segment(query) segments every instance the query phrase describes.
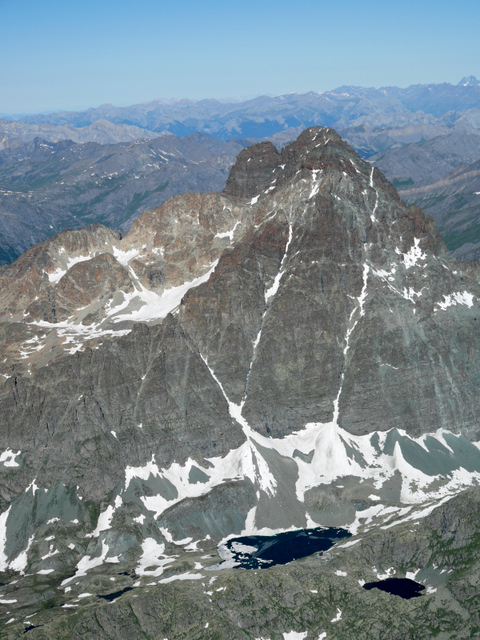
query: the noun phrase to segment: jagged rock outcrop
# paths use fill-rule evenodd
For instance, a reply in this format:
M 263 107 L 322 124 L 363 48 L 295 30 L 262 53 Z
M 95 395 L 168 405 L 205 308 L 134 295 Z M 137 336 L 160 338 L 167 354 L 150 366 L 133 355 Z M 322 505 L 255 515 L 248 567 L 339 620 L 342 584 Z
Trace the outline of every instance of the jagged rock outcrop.
M 9 263 L 33 245 L 67 228 L 79 229 L 97 220 L 120 231 L 127 231 L 135 219 L 144 211 L 158 206 L 176 194 L 188 192 L 206 192 L 222 190 L 237 153 L 247 145 L 246 141 L 232 140 L 226 143 L 199 132 L 179 138 L 173 135 L 142 134 L 141 130 L 126 126 L 128 142 L 109 144 L 99 136 L 99 140 L 76 144 L 72 141 L 89 131 L 63 127 L 63 133 L 75 132 L 71 138 L 62 140 L 62 126 L 57 129 L 57 143 L 40 138 L 24 143 L 17 140 L 1 140 L 2 121 L 0 123 L 0 264 Z M 7 127 L 22 129 L 26 126 L 8 122 Z M 94 128 L 115 127 L 105 122 Z M 137 134 L 133 141 L 128 134 Z

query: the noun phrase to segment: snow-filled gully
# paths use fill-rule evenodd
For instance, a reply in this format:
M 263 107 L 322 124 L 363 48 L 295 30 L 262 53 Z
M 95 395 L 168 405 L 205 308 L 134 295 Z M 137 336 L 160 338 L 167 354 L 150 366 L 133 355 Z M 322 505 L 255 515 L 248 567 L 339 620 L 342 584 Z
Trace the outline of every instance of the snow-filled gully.
M 269 289 L 265 293 L 265 301 L 267 302 L 276 295 L 280 284 L 280 281 L 285 271 L 284 267 L 287 257 L 292 238 L 293 231 L 291 222 L 289 225 L 289 236 L 282 259 L 279 270 L 275 278 L 273 283 Z
M 245 402 L 243 399 L 240 404 L 236 404 L 230 401 L 221 383 L 202 355 L 202 357 L 213 378 L 221 390 L 227 402 L 231 417 L 237 421 L 241 426 L 246 438 L 246 443 L 242 446 L 244 450 L 242 457 L 242 469 L 243 475 L 250 478 L 254 484 L 258 483 L 260 489 L 271 497 L 275 495 L 276 481 L 269 469 L 266 461 L 255 446 L 255 441 L 253 435 L 258 436 L 252 429 L 242 414 L 243 407 Z
M 289 236 L 285 247 L 285 251 L 280 264 L 279 270 L 270 288 L 264 294 L 266 306 L 260 322 L 260 327 L 255 340 L 254 339 L 252 357 L 246 379 L 244 396 L 242 406 L 245 402 L 248 388 L 248 383 L 253 364 L 256 358 L 257 348 L 260 341 L 265 317 L 269 309 L 271 299 L 273 299 L 277 292 L 282 278 L 285 272 L 285 263 L 287 259 L 289 249 L 293 235 L 293 228 L 291 222 L 289 225 Z
M 371 170 L 370 181 L 370 187 L 375 190 L 376 198 L 375 203 L 372 214 L 371 215 L 371 221 L 373 222 L 377 222 L 375 215 L 378 206 L 379 194 L 378 196 L 378 191 L 374 185 L 373 181 L 374 173 L 374 168 L 373 166 Z
M 345 339 L 345 345 L 343 350 L 344 358 L 344 366 L 341 375 L 339 388 L 336 399 L 334 401 L 333 425 L 338 426 L 339 410 L 339 404 L 344 382 L 348 353 L 350 346 L 350 338 L 361 317 L 364 316 L 365 312 L 364 306 L 367 295 L 368 276 L 370 268 L 365 263 L 363 273 L 363 284 L 360 296 L 356 299 L 358 303 L 351 312 L 349 319 L 349 324 Z

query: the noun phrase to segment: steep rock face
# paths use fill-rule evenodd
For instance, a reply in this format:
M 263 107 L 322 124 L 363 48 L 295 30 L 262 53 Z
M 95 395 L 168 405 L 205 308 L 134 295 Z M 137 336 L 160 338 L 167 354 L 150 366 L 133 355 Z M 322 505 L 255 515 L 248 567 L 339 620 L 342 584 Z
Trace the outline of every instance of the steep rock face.
M 56 288 L 54 315 L 49 317 L 43 314 L 43 319 L 51 322 L 53 320 L 60 321 L 65 320 L 69 317 L 72 306 L 88 306 L 99 298 L 111 295 L 119 289 L 127 293 L 131 292 L 133 288 L 127 270 L 108 253 L 102 253 L 90 260 L 73 265 L 59 282 Z M 28 310 L 31 316 L 33 310 L 30 306 Z
M 177 306 L 186 290 L 207 278 L 213 270 L 223 250 L 245 231 L 245 220 L 248 213 L 218 194 L 186 194 L 180 198 L 173 198 L 156 210 L 145 213 L 123 239 L 119 233 L 97 224 L 78 231 L 64 231 L 48 241 L 33 247 L 12 264 L 0 269 L 0 285 L 2 292 L 0 315 L 7 346 L 7 358 L 0 367 L 4 375 L 28 371 L 51 362 L 63 353 L 74 353 L 86 343 L 96 347 L 105 337 L 123 335 L 131 329 L 133 321 L 160 321 Z
M 0 268 L 0 288 L 2 292 L 1 314 L 5 318 L 19 314 L 28 315 L 28 307 L 39 300 L 45 302 L 50 301 L 50 308 L 42 311 L 50 317 L 55 315 L 53 301 L 54 293 L 50 283 L 56 283 L 67 270 L 69 265 L 74 265 L 78 254 L 90 257 L 102 254 L 106 246 L 111 246 L 117 244 L 121 237 L 119 233 L 98 224 L 95 224 L 78 231 L 66 230 L 48 241 L 34 246 L 11 265 Z M 38 315 L 33 315 L 32 319 L 43 319 L 43 315 L 39 310 Z
M 125 480 L 125 467 L 143 465 L 154 456 L 161 467 L 167 466 L 174 460 L 180 464 L 191 458 L 202 459 L 225 454 L 242 443 L 244 436 L 229 416 L 225 400 L 202 361 L 174 318 L 170 316 L 160 327 L 150 329 L 142 323 L 129 335 L 98 350 L 64 358 L 52 366 L 43 368 L 33 378 L 11 377 L 4 386 L 0 398 L 0 418 L 3 450 L 8 446 L 22 451 L 22 464 L 15 478 L 16 484 L 33 475 L 37 484 L 48 489 L 60 483 L 76 486 L 78 491 L 89 500 L 101 500 Z M 8 501 L 15 490 L 8 483 L 1 496 Z
M 477 322 L 469 300 L 447 311 L 442 306 L 453 294 L 461 297 L 467 284 L 448 256 L 430 218 L 426 218 L 419 208 L 406 209 L 391 185 L 375 170 L 370 170 L 331 129 L 320 134 L 309 131 L 275 157 L 267 146 L 254 146 L 252 165 L 263 148 L 273 179 L 266 192 L 253 199 L 259 224 L 251 239 L 244 236 L 230 253 L 229 261 L 243 259 L 233 278 L 227 278 L 229 260 L 223 258 L 215 275 L 185 299 L 180 317 L 208 356 L 208 360 L 234 402 L 244 401 L 244 414 L 254 430 L 279 437 L 303 427 L 307 422 L 332 420 L 336 401 L 340 403 L 339 424 L 358 436 L 377 429 L 402 428 L 415 435 L 440 427 L 462 426 L 467 430 L 477 430 L 479 371 L 473 353 L 478 351 L 476 335 L 467 328 Z M 252 171 L 245 152 L 231 174 L 235 183 L 248 185 Z M 266 268 L 263 243 L 274 223 L 277 255 Z M 253 289 L 258 292 L 256 310 L 263 310 L 261 323 L 245 311 L 244 296 Z M 476 282 L 469 279 L 467 294 L 477 290 Z M 248 187 L 243 195 L 249 198 L 253 191 Z
M 224 384 L 228 397 L 239 404 L 245 392 L 247 379 L 254 354 L 254 345 L 260 329 L 265 305 L 265 293 L 278 272 L 288 239 L 288 225 L 277 219 L 266 222 L 261 232 L 248 234 L 242 242 L 221 257 L 218 267 L 207 282 L 184 296 L 178 317 L 195 342 Z
M 177 320 L 200 358 L 205 360 L 230 401 L 239 406 L 250 427 L 261 434 L 278 438 L 302 429 L 307 423 L 332 421 L 355 436 L 399 427 L 414 436 L 441 428 L 477 434 L 479 372 L 475 301 L 478 284 L 449 257 L 431 221 L 417 208 L 406 209 L 393 188 L 376 169 L 370 169 L 332 129 L 310 129 L 279 153 L 267 142 L 241 152 L 223 195 L 186 194 L 172 199 L 157 210 L 143 214 L 126 237 L 97 225 L 78 232 L 65 232 L 29 251 L 11 266 L 2 269 L 4 330 L 11 354 L 20 347 L 13 365 L 16 380 L 65 353 L 82 351 L 89 342 L 95 348 L 107 338 L 128 334 L 137 321 L 156 323 L 177 307 Z M 96 362 L 80 356 L 82 371 L 97 370 Z M 104 375 L 104 385 L 116 385 L 118 376 Z M 119 426 L 116 418 L 103 430 L 116 432 Z M 33 406 L 35 401 L 25 398 L 17 406 Z M 58 395 L 68 403 L 73 389 Z M 171 449 L 161 457 L 167 465 Z M 7 351 L 6 378 L 11 366 Z
M 273 172 L 278 165 L 281 156 L 273 144 L 268 142 L 259 143 L 245 149 L 238 154 L 236 161 L 229 175 L 224 191 L 227 195 L 245 197 L 254 197 L 262 190 L 270 185 Z

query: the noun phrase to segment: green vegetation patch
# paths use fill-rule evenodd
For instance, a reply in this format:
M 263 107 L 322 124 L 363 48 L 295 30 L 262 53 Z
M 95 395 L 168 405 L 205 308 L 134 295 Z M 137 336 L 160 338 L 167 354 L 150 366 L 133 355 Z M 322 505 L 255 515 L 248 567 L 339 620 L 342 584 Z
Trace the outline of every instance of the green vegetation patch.
M 453 251 L 467 243 L 471 243 L 475 244 L 480 242 L 480 223 L 471 225 L 468 229 L 458 233 L 453 230 L 442 234 L 442 237 L 447 246 L 450 251 Z
M 405 186 L 409 186 L 414 185 L 414 182 L 412 178 L 405 179 L 399 178 L 395 178 L 392 180 L 392 184 L 396 187 Z

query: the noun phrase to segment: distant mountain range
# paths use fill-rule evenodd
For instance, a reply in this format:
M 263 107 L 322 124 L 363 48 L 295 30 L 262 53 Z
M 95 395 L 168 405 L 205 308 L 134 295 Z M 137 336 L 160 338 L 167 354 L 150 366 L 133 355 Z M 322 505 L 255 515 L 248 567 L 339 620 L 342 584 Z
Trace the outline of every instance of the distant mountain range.
M 28 116 L 15 121 L 0 119 L 0 263 L 8 263 L 30 246 L 67 227 L 76 228 L 97 220 L 123 232 L 145 210 L 159 205 L 172 195 L 187 191 L 218 191 L 224 188 L 228 172 L 241 148 L 261 140 L 270 140 L 279 148 L 297 137 L 303 129 L 312 125 L 331 125 L 365 159 L 381 169 L 408 202 L 424 207 L 433 217 L 448 246 L 464 261 L 475 258 L 480 247 L 480 199 L 469 183 L 471 172 L 465 168 L 480 160 L 480 81 L 469 75 L 456 84 L 417 85 L 402 89 L 395 87 L 380 88 L 344 87 L 323 93 L 292 94 L 225 103 L 214 100 L 155 101 L 128 107 L 106 105 L 80 112 L 67 112 Z M 162 149 L 171 154 L 159 159 L 155 154 Z M 453 178 L 445 195 L 443 180 Z M 464 183 L 454 172 L 463 171 Z
M 400 117 L 404 122 L 421 120 L 426 124 L 432 124 L 439 120 L 447 124 L 452 124 L 467 110 L 480 108 L 480 82 L 471 75 L 455 85 L 449 83 L 411 86 L 405 89 L 396 87 L 370 88 L 343 86 L 329 92 L 300 94 L 295 93 L 273 97 L 263 96 L 241 102 L 220 102 L 216 100 L 180 100 L 175 102 L 158 100 L 128 107 L 117 107 L 108 104 L 81 112 L 65 112 L 28 116 L 20 119 L 21 123 L 32 125 L 47 124 L 60 126 L 87 127 L 100 120 L 106 120 L 114 124 L 134 126 L 154 132 L 168 131 L 180 137 L 195 132 L 203 132 L 223 140 L 236 136 L 244 138 L 264 138 L 289 129 L 302 128 L 320 124 L 342 129 L 349 125 L 372 124 L 378 127 L 378 115 L 394 116 L 394 120 Z M 480 120 L 480 111 L 476 115 Z
M 31 141 L 38 137 L 50 142 L 56 142 L 67 139 L 77 143 L 94 142 L 105 144 L 133 141 L 141 138 L 146 139 L 158 137 L 162 133 L 155 133 L 129 125 L 117 125 L 105 120 L 99 120 L 86 127 L 76 127 L 69 125 L 54 125 L 46 123 L 40 124 L 25 124 L 15 121 L 0 119 L 0 149 L 15 147 L 21 142 Z
M 467 261 L 480 258 L 480 160 L 468 165 L 455 169 L 437 181 L 418 187 L 406 185 L 398 188 L 400 195 L 408 203 L 416 203 L 434 217 L 437 228 L 449 248 L 459 260 Z

